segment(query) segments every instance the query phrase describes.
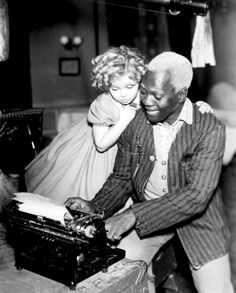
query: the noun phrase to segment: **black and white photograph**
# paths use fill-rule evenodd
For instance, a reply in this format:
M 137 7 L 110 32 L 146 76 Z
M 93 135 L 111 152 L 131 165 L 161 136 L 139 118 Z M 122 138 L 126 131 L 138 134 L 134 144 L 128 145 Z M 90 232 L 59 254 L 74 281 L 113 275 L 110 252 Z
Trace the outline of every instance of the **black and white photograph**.
M 235 293 L 236 287 L 236 1 L 230 0 L 0 0 L 0 238 L 0 293 Z

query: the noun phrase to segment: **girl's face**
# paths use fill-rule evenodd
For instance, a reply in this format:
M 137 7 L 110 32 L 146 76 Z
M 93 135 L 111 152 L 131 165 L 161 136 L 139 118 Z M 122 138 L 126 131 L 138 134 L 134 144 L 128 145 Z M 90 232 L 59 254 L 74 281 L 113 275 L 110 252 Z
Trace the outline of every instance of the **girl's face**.
M 113 99 L 118 102 L 124 105 L 130 104 L 136 97 L 138 92 L 139 87 L 139 83 L 130 78 L 129 74 L 125 74 L 115 79 L 111 82 L 111 86 L 109 88 L 109 92 Z

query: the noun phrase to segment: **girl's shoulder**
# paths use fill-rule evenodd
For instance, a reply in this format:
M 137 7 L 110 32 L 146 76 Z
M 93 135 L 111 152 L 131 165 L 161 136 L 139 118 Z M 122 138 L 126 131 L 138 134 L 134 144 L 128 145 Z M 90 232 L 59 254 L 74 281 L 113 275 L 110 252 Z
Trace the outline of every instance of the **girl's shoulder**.
M 104 93 L 100 95 L 91 103 L 88 114 L 88 121 L 93 124 L 97 124 L 109 126 L 115 124 L 119 118 L 119 111 L 112 100 L 112 99 L 108 93 Z
M 94 105 L 99 105 L 100 107 L 104 107 L 106 108 L 107 106 L 111 106 L 112 104 L 111 98 L 109 94 L 110 93 L 104 93 L 100 94 L 92 103 L 91 106 Z

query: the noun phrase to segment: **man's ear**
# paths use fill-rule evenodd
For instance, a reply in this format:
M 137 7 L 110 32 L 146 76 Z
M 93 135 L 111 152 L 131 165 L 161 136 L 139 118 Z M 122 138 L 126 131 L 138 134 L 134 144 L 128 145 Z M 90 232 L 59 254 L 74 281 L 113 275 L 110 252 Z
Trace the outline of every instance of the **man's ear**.
M 184 103 L 187 97 L 188 93 L 188 89 L 186 88 L 181 89 L 178 93 L 179 104 L 180 103 Z

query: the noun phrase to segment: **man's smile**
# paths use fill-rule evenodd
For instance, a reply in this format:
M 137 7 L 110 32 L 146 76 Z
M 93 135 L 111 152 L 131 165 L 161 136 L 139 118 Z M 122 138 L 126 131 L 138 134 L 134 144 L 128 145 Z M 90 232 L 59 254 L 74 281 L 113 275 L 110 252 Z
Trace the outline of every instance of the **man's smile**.
M 160 112 L 160 109 L 155 109 L 157 108 L 154 109 L 146 107 L 145 108 L 145 109 L 147 113 Z

